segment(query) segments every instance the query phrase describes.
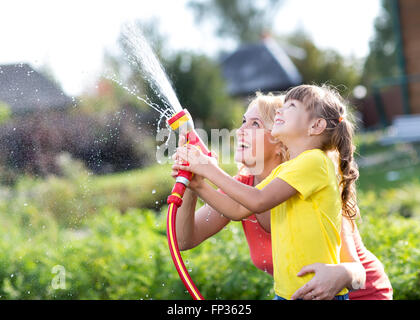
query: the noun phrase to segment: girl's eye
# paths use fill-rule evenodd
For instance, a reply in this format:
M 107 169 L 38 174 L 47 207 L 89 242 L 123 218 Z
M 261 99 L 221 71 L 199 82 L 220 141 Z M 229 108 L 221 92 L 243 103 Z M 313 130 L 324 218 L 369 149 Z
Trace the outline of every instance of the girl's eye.
M 259 123 L 256 121 L 254 121 L 252 125 L 256 127 L 259 127 Z

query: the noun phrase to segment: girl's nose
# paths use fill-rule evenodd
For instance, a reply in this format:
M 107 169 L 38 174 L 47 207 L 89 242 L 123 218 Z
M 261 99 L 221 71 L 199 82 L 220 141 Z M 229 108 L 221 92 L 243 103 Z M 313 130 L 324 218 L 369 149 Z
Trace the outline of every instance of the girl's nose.
M 281 115 L 283 112 L 282 108 L 277 108 L 276 110 L 276 114 Z

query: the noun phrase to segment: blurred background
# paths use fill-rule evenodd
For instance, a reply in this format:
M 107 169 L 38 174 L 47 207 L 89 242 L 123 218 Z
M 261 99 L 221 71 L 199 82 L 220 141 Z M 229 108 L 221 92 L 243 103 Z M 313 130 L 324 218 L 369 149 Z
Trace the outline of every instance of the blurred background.
M 0 248 L 0 299 L 190 299 L 172 263 L 166 241 L 166 198 L 171 189 L 170 165 L 156 164 L 158 113 L 142 102 L 138 95 L 160 103 L 141 73 L 126 58 L 133 54 L 122 42 L 122 26 L 131 21 L 141 28 L 165 69 L 180 101 L 191 113 L 197 126 L 205 129 L 238 127 L 249 100 L 256 91 L 279 92 L 302 83 L 329 84 L 336 87 L 348 101 L 357 120 L 357 161 L 360 168 L 358 195 L 362 217 L 359 226 L 366 247 L 381 260 L 394 288 L 394 299 L 420 299 L 420 293 L 420 68 L 420 0 L 359 0 L 349 1 L 269 0 L 95 1 L 21 1 L 3 3 L 4 16 L 0 22 L 0 35 L 3 44 L 0 54 Z M 252 265 L 244 236 L 238 223 L 230 223 L 227 228 L 198 247 L 183 254 L 192 277 L 205 297 L 212 299 L 272 299 L 272 278 Z M 231 174 L 237 173 L 235 162 L 223 167 Z

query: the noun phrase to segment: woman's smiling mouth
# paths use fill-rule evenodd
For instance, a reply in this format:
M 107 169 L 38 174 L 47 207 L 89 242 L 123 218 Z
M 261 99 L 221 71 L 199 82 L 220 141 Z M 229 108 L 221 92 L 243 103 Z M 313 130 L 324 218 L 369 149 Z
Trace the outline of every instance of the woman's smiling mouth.
M 243 141 L 239 141 L 241 142 L 238 142 L 238 149 L 247 149 L 251 147 L 251 145 L 250 144 Z

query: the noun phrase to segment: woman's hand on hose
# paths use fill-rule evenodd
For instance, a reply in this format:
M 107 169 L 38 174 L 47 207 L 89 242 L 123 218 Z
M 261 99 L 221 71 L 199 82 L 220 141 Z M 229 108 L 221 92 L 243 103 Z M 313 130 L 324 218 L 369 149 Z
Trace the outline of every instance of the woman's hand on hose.
M 201 175 L 194 174 L 188 186 L 191 190 L 194 190 L 199 187 L 204 183 L 204 179 Z M 183 162 L 178 156 L 176 152 L 172 157 L 174 164 L 172 167 L 171 175 L 175 180 L 178 174 L 179 168 L 179 167 Z M 180 135 L 178 145 L 181 146 L 185 145 L 186 139 L 185 135 Z
M 217 167 L 217 159 L 206 155 L 196 146 L 188 144 L 178 148 L 176 154 L 176 158 L 183 164 L 179 164 L 175 163 L 172 169 L 180 170 L 184 170 L 192 172 L 197 175 L 205 177 L 210 174 L 211 175 L 212 169 Z M 186 163 L 188 165 L 182 165 Z
M 291 298 L 293 300 L 297 299 L 310 300 L 332 300 L 346 285 L 348 275 L 345 272 L 339 265 L 324 264 L 320 263 L 316 263 L 304 267 L 299 271 L 298 276 L 303 276 L 310 273 L 315 273 L 314 277 L 303 286 L 295 292 Z

